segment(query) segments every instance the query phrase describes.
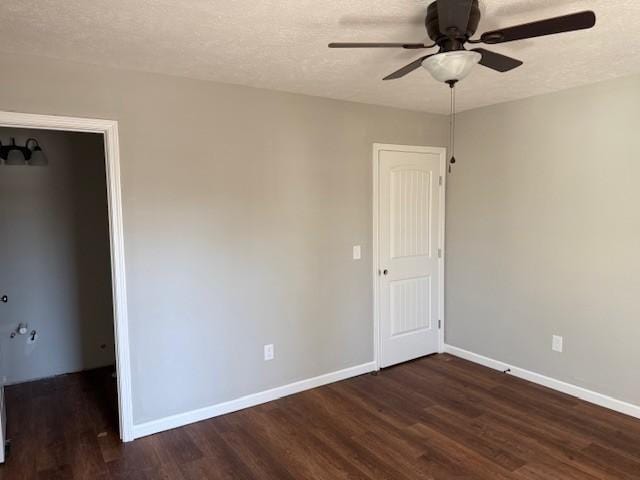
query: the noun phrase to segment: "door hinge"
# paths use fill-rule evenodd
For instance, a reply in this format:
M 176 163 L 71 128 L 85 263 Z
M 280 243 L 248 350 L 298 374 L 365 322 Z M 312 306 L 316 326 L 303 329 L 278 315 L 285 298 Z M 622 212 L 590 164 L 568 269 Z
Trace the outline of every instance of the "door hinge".
M 438 248 L 438 258 L 442 258 L 442 249 L 440 248 Z
M 442 186 L 443 184 L 443 176 L 439 176 L 439 185 Z
M 438 320 L 438 329 L 441 329 L 442 325 L 442 321 L 440 320 Z

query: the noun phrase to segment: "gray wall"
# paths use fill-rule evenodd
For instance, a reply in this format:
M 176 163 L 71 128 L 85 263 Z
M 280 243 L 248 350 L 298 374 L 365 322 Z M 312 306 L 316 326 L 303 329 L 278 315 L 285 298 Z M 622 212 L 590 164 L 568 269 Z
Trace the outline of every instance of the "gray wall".
M 51 161 L 46 167 L 0 165 L 0 292 L 9 296 L 9 303 L 0 305 L 0 374 L 7 383 L 14 383 L 107 365 L 114 364 L 113 324 L 103 135 L 0 128 L 0 140 L 6 144 L 12 136 L 22 145 L 28 137 L 36 137 Z M 9 337 L 20 322 L 24 322 L 39 335 L 33 344 L 27 343 L 28 336 Z
M 0 110 L 106 118 L 119 120 L 135 424 L 233 399 L 257 391 L 372 361 L 371 222 L 372 142 L 441 146 L 446 143 L 446 118 L 379 107 L 157 75 L 120 71 L 40 59 L 1 56 L 5 68 L 0 79 Z M 263 344 L 275 343 L 275 361 L 263 362 Z M 363 260 L 352 261 L 352 245 L 363 245 Z
M 637 343 L 640 338 L 640 189 L 637 184 L 640 177 L 640 77 L 633 77 L 467 112 L 459 116 L 456 154 L 459 162 L 449 183 L 447 222 L 447 343 L 640 405 L 640 350 Z M 564 335 L 564 353 L 551 352 L 551 335 Z

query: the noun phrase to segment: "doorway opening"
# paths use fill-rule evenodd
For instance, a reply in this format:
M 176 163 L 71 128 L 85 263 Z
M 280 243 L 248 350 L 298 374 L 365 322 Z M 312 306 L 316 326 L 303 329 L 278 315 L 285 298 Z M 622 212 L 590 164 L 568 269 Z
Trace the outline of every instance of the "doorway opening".
M 0 371 L 3 393 L 0 397 L 2 441 L 12 441 L 10 451 L 20 458 L 23 449 L 32 449 L 34 433 L 46 435 L 57 429 L 109 439 L 101 441 L 132 441 L 132 422 L 129 355 L 117 133 L 117 122 L 0 112 L 0 191 L 0 259 L 3 265 L 0 275 Z M 31 443 L 22 442 L 25 433 L 31 437 Z

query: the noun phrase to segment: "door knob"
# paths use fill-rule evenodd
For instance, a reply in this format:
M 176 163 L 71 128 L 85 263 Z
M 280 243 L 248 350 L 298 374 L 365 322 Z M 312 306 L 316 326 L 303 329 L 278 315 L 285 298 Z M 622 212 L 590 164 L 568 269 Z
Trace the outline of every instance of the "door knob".
M 383 270 L 383 275 L 386 275 L 384 276 L 388 275 L 388 270 L 386 269 Z
M 2 301 L 2 303 L 6 303 L 8 302 L 8 298 L 7 295 L 2 295 L 4 296 L 0 297 L 0 301 Z

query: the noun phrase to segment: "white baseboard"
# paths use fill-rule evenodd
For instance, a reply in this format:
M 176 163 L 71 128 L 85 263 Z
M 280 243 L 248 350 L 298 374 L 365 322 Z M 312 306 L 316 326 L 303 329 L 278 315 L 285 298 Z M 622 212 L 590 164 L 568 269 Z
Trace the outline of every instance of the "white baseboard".
M 526 380 L 576 397 L 588 402 L 625 414 L 633 417 L 640 418 L 640 406 L 616 399 L 612 397 L 552 378 L 527 370 L 484 356 L 453 346 L 445 344 L 445 352 L 450 354 L 493 369 L 503 371 L 510 370 L 507 373 Z
M 133 430 L 134 438 L 138 438 L 179 427 L 261 404 L 289 395 L 371 372 L 376 370 L 375 361 L 359 365 L 307 379 L 242 397 L 237 399 L 182 413 L 140 424 L 134 425 Z

